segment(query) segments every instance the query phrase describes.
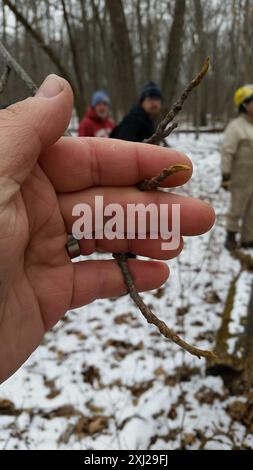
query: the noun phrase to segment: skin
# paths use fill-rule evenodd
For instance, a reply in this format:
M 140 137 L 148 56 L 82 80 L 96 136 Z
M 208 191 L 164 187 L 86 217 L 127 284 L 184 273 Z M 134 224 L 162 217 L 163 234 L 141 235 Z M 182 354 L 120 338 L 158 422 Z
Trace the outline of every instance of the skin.
M 187 157 L 174 150 L 110 139 L 94 138 L 75 138 L 61 137 L 68 125 L 71 115 L 73 98 L 71 88 L 65 80 L 55 76 L 49 76 L 40 89 L 37 96 L 18 103 L 0 112 L 0 381 L 6 380 L 25 361 L 41 341 L 46 331 L 58 322 L 68 309 L 84 305 L 98 298 L 115 297 L 127 293 L 122 276 L 115 260 L 88 260 L 72 263 L 65 250 L 66 230 L 71 230 L 73 202 L 92 202 L 95 194 L 104 193 L 106 201 L 120 201 L 123 205 L 138 200 L 144 202 L 181 202 L 182 235 L 197 235 L 210 229 L 214 221 L 214 210 L 207 204 L 198 200 L 156 191 L 141 193 L 135 187 L 136 183 L 157 173 L 163 168 L 174 163 L 190 163 Z M 95 250 L 110 252 L 130 250 L 141 255 L 162 259 L 177 256 L 183 247 L 171 253 L 161 251 L 159 240 L 143 240 L 89 241 L 80 243 L 82 254 L 91 253 Z M 142 291 L 157 288 L 165 282 L 169 274 L 167 265 L 160 261 L 145 261 L 136 259 L 128 262 L 137 290 Z M 162 185 L 170 187 L 182 185 L 190 178 L 191 172 L 183 172 L 168 178 Z
M 102 118 L 100 119 L 106 119 L 109 114 L 109 105 L 107 103 L 101 102 L 95 106 L 95 111 L 98 117 Z
M 160 113 L 162 104 L 161 100 L 159 98 L 147 97 L 142 103 L 141 105 L 146 112 L 148 114 L 152 117 L 154 117 L 158 115 Z

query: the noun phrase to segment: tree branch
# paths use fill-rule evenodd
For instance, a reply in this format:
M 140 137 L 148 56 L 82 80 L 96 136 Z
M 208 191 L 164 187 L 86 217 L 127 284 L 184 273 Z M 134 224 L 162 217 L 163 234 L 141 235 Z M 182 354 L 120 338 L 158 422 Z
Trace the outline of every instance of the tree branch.
M 70 47 L 72 52 L 72 57 L 73 67 L 75 71 L 76 78 L 79 88 L 79 90 L 81 94 L 83 93 L 83 89 L 82 74 L 80 69 L 80 65 L 78 61 L 78 56 L 75 42 L 73 37 L 68 15 L 66 7 L 65 0 L 61 0 L 63 11 L 64 18 L 66 25 L 69 38 Z
M 146 143 L 155 144 L 159 144 L 159 142 L 170 134 L 174 129 L 173 124 L 168 130 L 167 127 L 169 123 L 171 123 L 176 116 L 182 109 L 184 103 L 193 89 L 199 85 L 203 78 L 206 74 L 209 68 L 210 62 L 210 58 L 208 57 L 205 62 L 200 72 L 195 76 L 184 90 L 179 99 L 172 107 L 161 122 L 159 124 L 154 134 L 150 138 L 145 141 Z
M 212 352 L 208 351 L 199 349 L 189 344 L 182 339 L 170 328 L 166 325 L 164 321 L 160 320 L 152 311 L 143 301 L 139 294 L 136 290 L 132 277 L 128 269 L 127 264 L 127 255 L 115 253 L 113 256 L 116 260 L 123 274 L 125 283 L 127 287 L 129 294 L 138 308 L 146 319 L 148 323 L 155 325 L 163 336 L 172 341 L 191 354 L 199 357 L 214 358 L 217 356 Z
M 148 190 L 159 187 L 159 184 L 163 181 L 169 176 L 176 173 L 184 170 L 188 171 L 191 169 L 189 165 L 177 164 L 164 169 L 160 174 L 156 176 L 149 179 L 147 179 L 137 184 L 137 187 L 142 191 Z
M 128 254 L 114 253 L 113 256 L 116 260 L 121 270 L 128 293 L 142 314 L 146 319 L 148 323 L 155 325 L 159 330 L 161 334 L 172 341 L 191 354 L 198 357 L 203 357 L 211 359 L 216 358 L 215 353 L 197 348 L 189 344 L 182 339 L 178 335 L 153 313 L 151 309 L 145 304 L 136 289 L 131 275 L 127 265 Z M 208 57 L 199 73 L 196 77 L 193 78 L 193 79 L 185 89 L 177 102 L 172 107 L 158 126 L 155 132 L 145 143 L 157 144 L 172 132 L 177 127 L 177 123 L 173 123 L 167 128 L 168 124 L 172 122 L 175 117 L 181 110 L 190 92 L 197 86 L 198 86 L 208 70 L 210 62 Z M 173 165 L 167 168 L 166 168 L 158 175 L 149 179 L 140 182 L 137 186 L 142 191 L 158 187 L 163 180 L 174 173 L 185 170 L 190 170 L 189 165 Z
M 31 26 L 27 20 L 17 8 L 10 0 L 3 0 L 3 3 L 8 6 L 13 13 L 16 17 L 19 22 L 20 22 L 36 41 L 55 65 L 66 80 L 68 80 L 73 90 L 75 95 L 77 95 L 76 85 L 73 83 L 72 77 L 68 71 L 59 60 L 57 55 L 54 51 L 50 46 L 46 44 L 43 38 L 40 33 Z
M 31 94 L 34 95 L 36 92 L 37 88 L 35 84 L 28 74 L 25 71 L 14 58 L 7 50 L 0 40 L 0 56 L 2 57 L 3 61 L 8 67 L 14 71 L 16 75 L 20 78 L 27 87 Z
M 37 87 L 31 78 L 25 71 L 8 51 L 0 41 L 0 57 L 2 57 L 3 61 L 11 71 L 12 68 L 13 70 L 19 79 L 20 78 L 27 87 L 30 92 L 32 96 L 36 94 L 37 88 Z M 67 129 L 64 134 L 66 136 L 71 136 L 71 134 Z M 0 95 L 1 93 L 1 80 L 0 82 Z
M 9 65 L 5 63 L 4 64 L 4 69 L 2 74 L 0 78 L 0 95 L 2 94 L 7 84 L 11 69 Z

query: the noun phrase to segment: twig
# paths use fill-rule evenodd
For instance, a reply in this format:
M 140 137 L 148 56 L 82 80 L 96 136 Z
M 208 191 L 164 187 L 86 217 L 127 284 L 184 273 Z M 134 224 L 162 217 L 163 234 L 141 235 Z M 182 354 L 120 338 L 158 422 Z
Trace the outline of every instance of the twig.
M 9 65 L 5 63 L 4 65 L 4 69 L 0 79 L 0 95 L 2 94 L 6 86 L 10 73 L 11 69 Z
M 143 315 L 146 319 L 148 323 L 155 325 L 159 330 L 162 335 L 171 340 L 187 351 L 191 354 L 200 358 L 200 357 L 213 358 L 217 356 L 214 353 L 209 351 L 199 349 L 189 344 L 182 339 L 170 328 L 166 325 L 164 321 L 160 320 L 144 302 L 139 294 L 136 290 L 132 277 L 128 269 L 127 264 L 127 256 L 121 253 L 117 254 L 116 253 L 112 255 L 116 260 L 123 274 L 125 283 L 127 287 L 129 294 Z
M 197 86 L 198 86 L 206 74 L 208 70 L 210 63 L 210 59 L 208 56 L 200 72 L 193 78 L 189 84 L 184 90 L 181 96 L 178 100 L 172 107 L 163 119 L 158 125 L 153 135 L 149 139 L 145 140 L 145 144 L 146 143 L 157 145 L 158 144 L 172 133 L 174 129 L 178 127 L 178 123 L 173 123 L 168 127 L 167 127 L 169 123 L 173 121 L 173 120 L 182 109 L 184 103 L 192 90 Z M 158 187 L 160 183 L 170 175 L 176 172 L 184 170 L 190 170 L 190 167 L 185 165 L 175 165 L 163 170 L 160 174 L 148 180 L 141 182 L 136 186 L 143 191 L 147 189 Z
M 149 190 L 155 188 L 157 188 L 162 181 L 163 181 L 169 176 L 176 173 L 184 170 L 188 171 L 191 169 L 189 165 L 177 164 L 176 164 L 166 168 L 158 175 L 149 179 L 147 179 L 139 183 L 137 186 L 141 191 Z
M 189 84 L 184 90 L 181 96 L 177 102 L 173 105 L 171 109 L 166 115 L 163 120 L 159 124 L 155 132 L 150 138 L 145 141 L 147 143 L 154 144 L 158 144 L 161 140 L 169 135 L 175 127 L 171 126 L 168 130 L 167 128 L 168 124 L 173 121 L 176 116 L 182 109 L 184 103 L 188 97 L 189 93 L 197 86 L 198 86 L 203 78 L 206 74 L 208 70 L 210 63 L 210 58 L 208 57 L 205 62 L 200 72 L 193 78 Z
M 145 304 L 136 289 L 131 275 L 127 265 L 128 254 L 114 253 L 113 256 L 116 260 L 122 272 L 125 284 L 132 299 L 143 315 L 146 319 L 148 323 L 154 324 L 159 330 L 161 334 L 172 341 L 191 354 L 198 357 L 212 358 L 216 358 L 216 356 L 213 352 L 199 349 L 189 344 L 182 339 L 178 335 L 153 313 L 151 309 Z M 173 123 L 168 127 L 169 124 L 181 110 L 183 105 L 192 89 L 199 85 L 201 81 L 207 72 L 209 67 L 210 61 L 209 57 L 208 57 L 199 73 L 189 84 L 185 89 L 177 102 L 173 105 L 171 110 L 166 115 L 159 125 L 154 133 L 145 143 L 157 144 L 170 134 L 177 126 L 177 123 Z M 161 182 L 174 173 L 185 170 L 190 170 L 189 165 L 181 165 L 177 164 L 166 168 L 158 175 L 149 179 L 140 182 L 137 186 L 141 191 L 143 191 L 158 187 Z
M 14 71 L 17 76 L 23 81 L 33 96 L 36 92 L 37 88 L 35 84 L 31 78 L 8 51 L 2 43 L 0 40 L 0 55 L 2 58 L 5 64 Z
M 161 140 L 165 139 L 178 127 L 178 123 L 176 122 L 175 122 L 170 125 L 172 126 L 170 126 L 165 129 L 162 137 Z M 151 142 L 146 142 L 149 143 L 153 143 Z

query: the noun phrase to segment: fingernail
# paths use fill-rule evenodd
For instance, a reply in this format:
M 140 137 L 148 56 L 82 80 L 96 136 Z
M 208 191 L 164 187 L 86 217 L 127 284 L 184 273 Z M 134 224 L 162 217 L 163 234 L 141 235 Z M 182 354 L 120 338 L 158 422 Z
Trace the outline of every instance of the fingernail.
M 36 93 L 36 97 L 38 97 L 51 98 L 56 96 L 62 91 L 64 87 L 64 83 L 62 79 L 56 75 L 55 74 L 51 74 L 46 77 L 46 78 Z

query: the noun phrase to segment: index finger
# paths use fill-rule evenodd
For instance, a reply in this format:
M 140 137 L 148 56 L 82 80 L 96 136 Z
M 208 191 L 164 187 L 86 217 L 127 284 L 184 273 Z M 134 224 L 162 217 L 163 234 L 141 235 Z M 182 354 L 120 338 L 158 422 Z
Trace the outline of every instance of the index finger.
M 76 191 L 95 186 L 125 186 L 134 185 L 143 180 L 157 175 L 165 168 L 175 164 L 185 164 L 190 166 L 190 171 L 184 170 L 168 177 L 161 184 L 162 187 L 173 187 L 183 185 L 190 179 L 192 172 L 192 167 L 190 159 L 183 154 L 175 150 L 148 144 L 130 142 L 107 138 L 86 137 L 88 138 L 63 137 L 55 144 L 42 153 L 39 160 L 41 166 L 51 181 L 58 192 L 69 192 Z

